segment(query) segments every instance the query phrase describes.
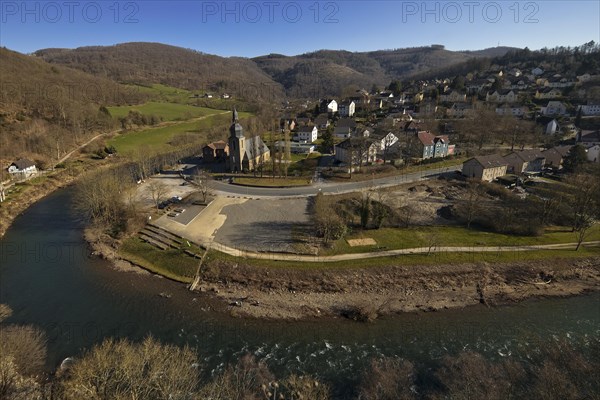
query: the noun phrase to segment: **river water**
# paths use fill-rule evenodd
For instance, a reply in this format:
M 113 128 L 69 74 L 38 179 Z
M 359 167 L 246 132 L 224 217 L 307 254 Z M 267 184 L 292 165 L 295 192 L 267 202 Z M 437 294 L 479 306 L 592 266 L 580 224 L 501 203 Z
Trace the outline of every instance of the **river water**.
M 207 373 L 217 371 L 227 363 L 248 352 L 267 362 L 275 373 L 286 374 L 290 372 L 315 374 L 337 387 L 339 394 L 349 387 L 372 356 L 400 356 L 425 365 L 446 355 L 469 349 L 481 352 L 492 358 L 514 355 L 520 358 L 532 357 L 547 341 L 567 337 L 584 347 L 600 338 L 600 293 L 564 299 L 531 300 L 517 305 L 497 308 L 474 307 L 440 312 L 407 314 L 366 324 L 342 320 L 299 322 L 270 322 L 238 319 L 211 310 L 211 300 L 188 291 L 183 285 L 150 275 L 119 272 L 111 268 L 106 261 L 92 257 L 82 237 L 83 224 L 72 209 L 72 189 L 62 189 L 37 203 L 17 218 L 0 243 L 0 302 L 9 305 L 15 312 L 8 322 L 33 324 L 47 332 L 50 368 L 54 368 L 65 357 L 75 355 L 108 337 L 126 337 L 136 341 L 150 334 L 166 342 L 194 346 L 205 363 Z M 171 297 L 161 297 L 159 293 L 168 293 Z

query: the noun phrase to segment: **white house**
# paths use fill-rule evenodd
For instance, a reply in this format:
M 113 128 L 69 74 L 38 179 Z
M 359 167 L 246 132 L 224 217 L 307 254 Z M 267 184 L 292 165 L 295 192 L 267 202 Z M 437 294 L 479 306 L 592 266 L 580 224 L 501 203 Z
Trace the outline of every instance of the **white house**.
M 557 121 L 556 120 L 556 119 L 551 120 L 546 126 L 545 130 L 545 134 L 549 135 L 553 135 L 557 133 L 559 130 L 560 129 Z
M 567 108 L 565 104 L 559 101 L 549 101 L 547 106 L 541 108 L 541 114 L 547 116 L 557 116 L 566 115 L 567 113 Z
M 336 126 L 333 133 L 336 138 L 345 139 L 350 138 L 354 129 L 355 128 L 353 128 L 346 126 Z
M 486 102 L 513 103 L 518 100 L 518 96 L 516 92 L 510 89 L 504 89 L 500 90 L 491 91 L 486 94 Z
M 595 162 L 600 162 L 600 144 L 592 144 L 587 146 L 586 147 L 586 154 L 588 161 Z
M 355 109 L 356 105 L 354 101 L 350 100 L 351 101 L 345 101 L 339 104 L 338 111 L 341 117 L 350 117 L 354 116 L 355 113 Z
M 27 179 L 37 174 L 37 170 L 35 164 L 31 160 L 27 159 L 19 159 L 11 164 L 7 169 L 9 174 L 15 179 L 20 180 Z
M 348 165 L 355 165 L 375 162 L 377 154 L 378 146 L 374 141 L 368 139 L 356 137 L 357 138 L 352 137 L 343 141 L 335 146 L 335 159 Z
M 323 113 L 334 113 L 338 112 L 338 104 L 336 100 L 328 99 L 324 100 L 322 100 L 320 104 L 320 111 Z
M 577 111 L 581 110 L 582 115 L 587 116 L 595 116 L 600 115 L 600 105 L 596 104 L 597 105 L 581 105 L 577 107 Z
M 302 126 L 298 128 L 296 136 L 299 142 L 312 143 L 317 140 L 318 134 L 318 130 L 316 126 Z
M 398 141 L 398 137 L 392 132 L 374 135 L 372 137 L 376 142 L 379 151 L 383 152 L 387 152 L 390 148 L 392 146 Z

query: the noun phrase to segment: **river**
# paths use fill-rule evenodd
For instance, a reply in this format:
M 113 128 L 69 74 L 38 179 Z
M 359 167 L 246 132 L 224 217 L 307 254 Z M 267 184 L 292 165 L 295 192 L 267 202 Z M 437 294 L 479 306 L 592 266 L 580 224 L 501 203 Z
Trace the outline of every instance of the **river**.
M 299 322 L 272 322 L 238 319 L 211 310 L 212 300 L 201 294 L 190 293 L 184 286 L 159 277 L 116 271 L 105 261 L 90 256 L 90 251 L 82 237 L 83 225 L 72 208 L 72 188 L 58 191 L 34 205 L 16 219 L 0 243 L 0 302 L 7 304 L 15 311 L 8 322 L 36 325 L 46 331 L 48 338 L 48 366 L 53 369 L 65 357 L 74 355 L 107 337 L 126 337 L 136 341 L 150 334 L 166 342 L 182 345 L 187 344 L 197 349 L 207 368 L 207 373 L 217 371 L 230 361 L 249 351 L 267 362 L 273 371 L 284 374 L 290 372 L 315 374 L 337 387 L 339 392 L 352 387 L 352 383 L 372 356 L 395 355 L 424 364 L 465 349 L 477 350 L 495 359 L 511 354 L 523 359 L 538 351 L 546 341 L 568 336 L 582 346 L 600 338 L 600 293 L 563 299 L 530 300 L 517 305 L 497 308 L 475 307 L 431 313 L 411 313 L 366 324 L 342 320 Z M 168 293 L 171 297 L 161 297 L 159 293 Z

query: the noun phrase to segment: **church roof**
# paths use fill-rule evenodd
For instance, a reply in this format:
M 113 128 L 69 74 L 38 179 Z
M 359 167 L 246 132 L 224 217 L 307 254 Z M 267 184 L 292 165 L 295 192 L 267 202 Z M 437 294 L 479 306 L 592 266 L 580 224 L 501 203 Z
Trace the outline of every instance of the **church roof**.
M 260 136 L 255 136 L 246 140 L 245 152 L 245 156 L 249 159 L 254 159 L 270 151 L 269 149 L 263 141 Z

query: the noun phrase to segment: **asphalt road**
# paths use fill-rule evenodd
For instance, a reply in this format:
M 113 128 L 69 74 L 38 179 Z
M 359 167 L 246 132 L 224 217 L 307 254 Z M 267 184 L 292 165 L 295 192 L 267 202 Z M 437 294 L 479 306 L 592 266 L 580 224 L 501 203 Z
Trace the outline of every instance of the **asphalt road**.
M 265 188 L 244 186 L 227 183 L 223 181 L 216 181 L 212 182 L 212 189 L 221 193 L 219 194 L 251 197 L 289 197 L 312 196 L 321 192 L 327 194 L 331 194 L 352 192 L 377 187 L 388 187 L 421 180 L 438 176 L 447 173 L 452 173 L 459 168 L 459 163 L 455 166 L 423 170 L 407 174 L 373 179 L 357 182 L 334 182 L 330 183 L 318 182 L 310 186 L 297 187 L 291 188 Z

